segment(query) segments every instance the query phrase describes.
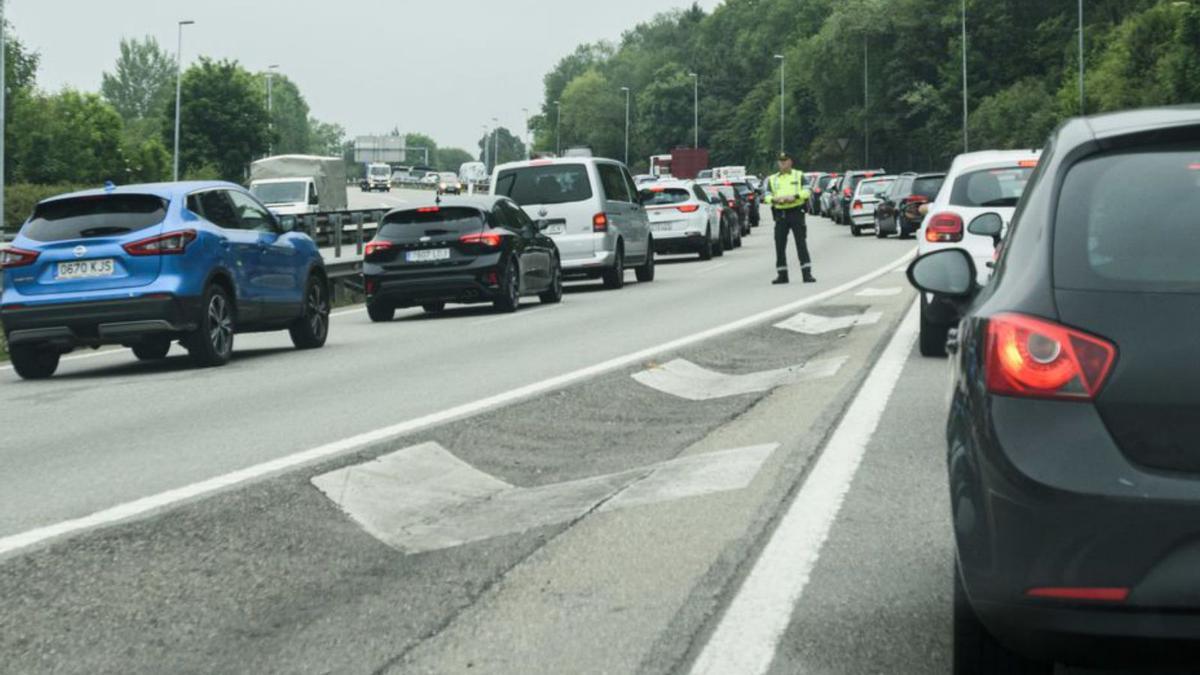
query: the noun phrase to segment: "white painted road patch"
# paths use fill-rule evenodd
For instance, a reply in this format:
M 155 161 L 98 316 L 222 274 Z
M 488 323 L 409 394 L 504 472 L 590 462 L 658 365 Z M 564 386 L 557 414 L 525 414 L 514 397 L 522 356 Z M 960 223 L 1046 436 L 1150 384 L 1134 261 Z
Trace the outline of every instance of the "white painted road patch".
M 439 445 L 431 442 L 411 447 L 359 464 L 314 477 L 311 482 L 370 534 L 391 547 L 410 553 L 434 551 L 541 527 L 574 521 L 592 512 L 611 511 L 744 488 L 752 481 L 765 461 L 778 446 L 771 444 L 693 455 L 607 475 L 531 488 L 515 487 L 465 463 Z
M 858 326 L 870 325 L 878 322 L 882 316 L 882 312 L 868 312 L 858 315 L 835 317 L 826 317 L 802 312 L 782 322 L 775 324 L 775 327 L 800 333 L 812 335 L 817 335 Z
M 889 297 L 899 295 L 903 289 L 899 287 L 879 288 L 869 287 L 855 294 L 856 296 L 865 297 Z
M 674 396 L 695 401 L 707 400 L 771 390 L 779 386 L 834 376 L 846 362 L 847 356 L 812 361 L 801 365 L 781 369 L 738 375 L 729 375 L 710 370 L 684 359 L 675 359 L 663 365 L 636 373 L 632 377 L 641 384 Z
M 769 669 L 794 611 L 804 611 L 798 603 L 867 448 L 903 370 L 917 334 L 917 308 L 914 304 L 862 385 L 801 488 L 780 521 L 692 668 L 691 675 L 760 675 Z

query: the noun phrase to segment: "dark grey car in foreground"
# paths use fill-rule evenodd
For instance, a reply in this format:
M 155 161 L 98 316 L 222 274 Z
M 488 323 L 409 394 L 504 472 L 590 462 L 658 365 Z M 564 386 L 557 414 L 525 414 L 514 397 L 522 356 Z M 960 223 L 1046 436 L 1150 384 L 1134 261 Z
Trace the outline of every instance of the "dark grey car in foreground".
M 991 282 L 979 289 L 970 255 L 958 249 L 933 252 L 915 261 L 908 272 L 914 284 L 957 305 L 962 320 L 949 345 L 955 370 L 948 430 L 948 464 L 956 546 L 955 673 L 1051 673 L 1054 661 L 1094 664 L 1180 662 L 1192 673 L 1200 663 L 1200 495 L 1200 141 L 1200 106 L 1133 111 L 1072 120 L 1053 133 L 1016 211 Z M 1000 237 L 1001 217 L 985 213 L 970 224 L 972 232 Z

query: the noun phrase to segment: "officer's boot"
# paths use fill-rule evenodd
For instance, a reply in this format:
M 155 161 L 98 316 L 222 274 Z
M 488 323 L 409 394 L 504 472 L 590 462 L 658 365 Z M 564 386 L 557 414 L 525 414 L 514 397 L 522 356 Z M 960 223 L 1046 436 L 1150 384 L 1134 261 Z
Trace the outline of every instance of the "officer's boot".
M 804 283 L 815 283 L 816 280 L 811 271 L 811 266 L 805 266 L 802 268 L 803 280 Z
M 789 276 L 787 270 L 782 270 L 784 271 L 779 271 L 777 277 L 772 283 L 774 285 L 789 284 Z

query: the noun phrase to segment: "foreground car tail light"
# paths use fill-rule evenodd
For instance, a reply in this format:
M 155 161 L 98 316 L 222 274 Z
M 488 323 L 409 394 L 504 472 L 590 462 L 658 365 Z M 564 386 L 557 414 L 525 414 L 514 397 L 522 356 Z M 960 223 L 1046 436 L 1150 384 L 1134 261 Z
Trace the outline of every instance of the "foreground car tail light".
M 34 263 L 41 253 L 15 248 L 0 250 L 0 269 L 11 269 L 30 265 Z
M 862 209 L 863 207 L 863 202 L 859 200 L 857 200 L 853 203 L 852 208 L 855 209 Z
M 177 255 L 184 253 L 187 246 L 198 236 L 194 230 L 184 230 L 137 241 L 123 245 L 123 249 L 131 256 Z
M 850 188 L 844 188 L 843 193 L 846 198 L 850 198 L 852 195 Z
M 373 241 L 366 243 L 364 251 L 364 259 L 369 259 L 377 254 L 392 250 L 394 245 L 392 241 L 381 240 L 379 241 Z
M 606 232 L 608 229 L 608 219 L 605 213 L 596 213 L 593 218 L 593 232 Z
M 963 237 L 963 220 L 958 214 L 950 213 L 938 213 L 931 218 L 927 227 L 925 236 L 927 241 L 932 243 L 951 242 L 960 242 Z
M 1029 589 L 1026 593 L 1028 597 L 1052 599 L 1112 602 L 1124 602 L 1128 597 L 1131 589 L 1124 587 L 1037 587 Z
M 988 319 L 985 361 L 986 381 L 989 392 L 1008 396 L 1081 400 L 1092 400 L 1102 387 L 1115 361 L 1116 347 L 1107 340 L 1045 320 L 1019 314 L 1005 313 Z
M 499 233 L 493 232 L 485 232 L 481 233 L 469 234 L 459 237 L 459 243 L 467 245 L 478 245 L 487 248 L 499 248 L 502 243 L 502 237 Z
M 700 205 L 696 204 L 686 204 L 676 207 L 680 212 L 687 213 L 692 213 L 698 211 Z

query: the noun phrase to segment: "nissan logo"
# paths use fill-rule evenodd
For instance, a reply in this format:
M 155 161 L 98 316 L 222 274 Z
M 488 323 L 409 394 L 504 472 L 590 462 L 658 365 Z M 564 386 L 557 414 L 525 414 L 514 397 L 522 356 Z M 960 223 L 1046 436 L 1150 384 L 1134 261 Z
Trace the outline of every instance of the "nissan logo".
M 77 245 L 73 250 L 73 255 L 77 258 L 81 258 L 87 254 L 88 249 L 82 245 Z

